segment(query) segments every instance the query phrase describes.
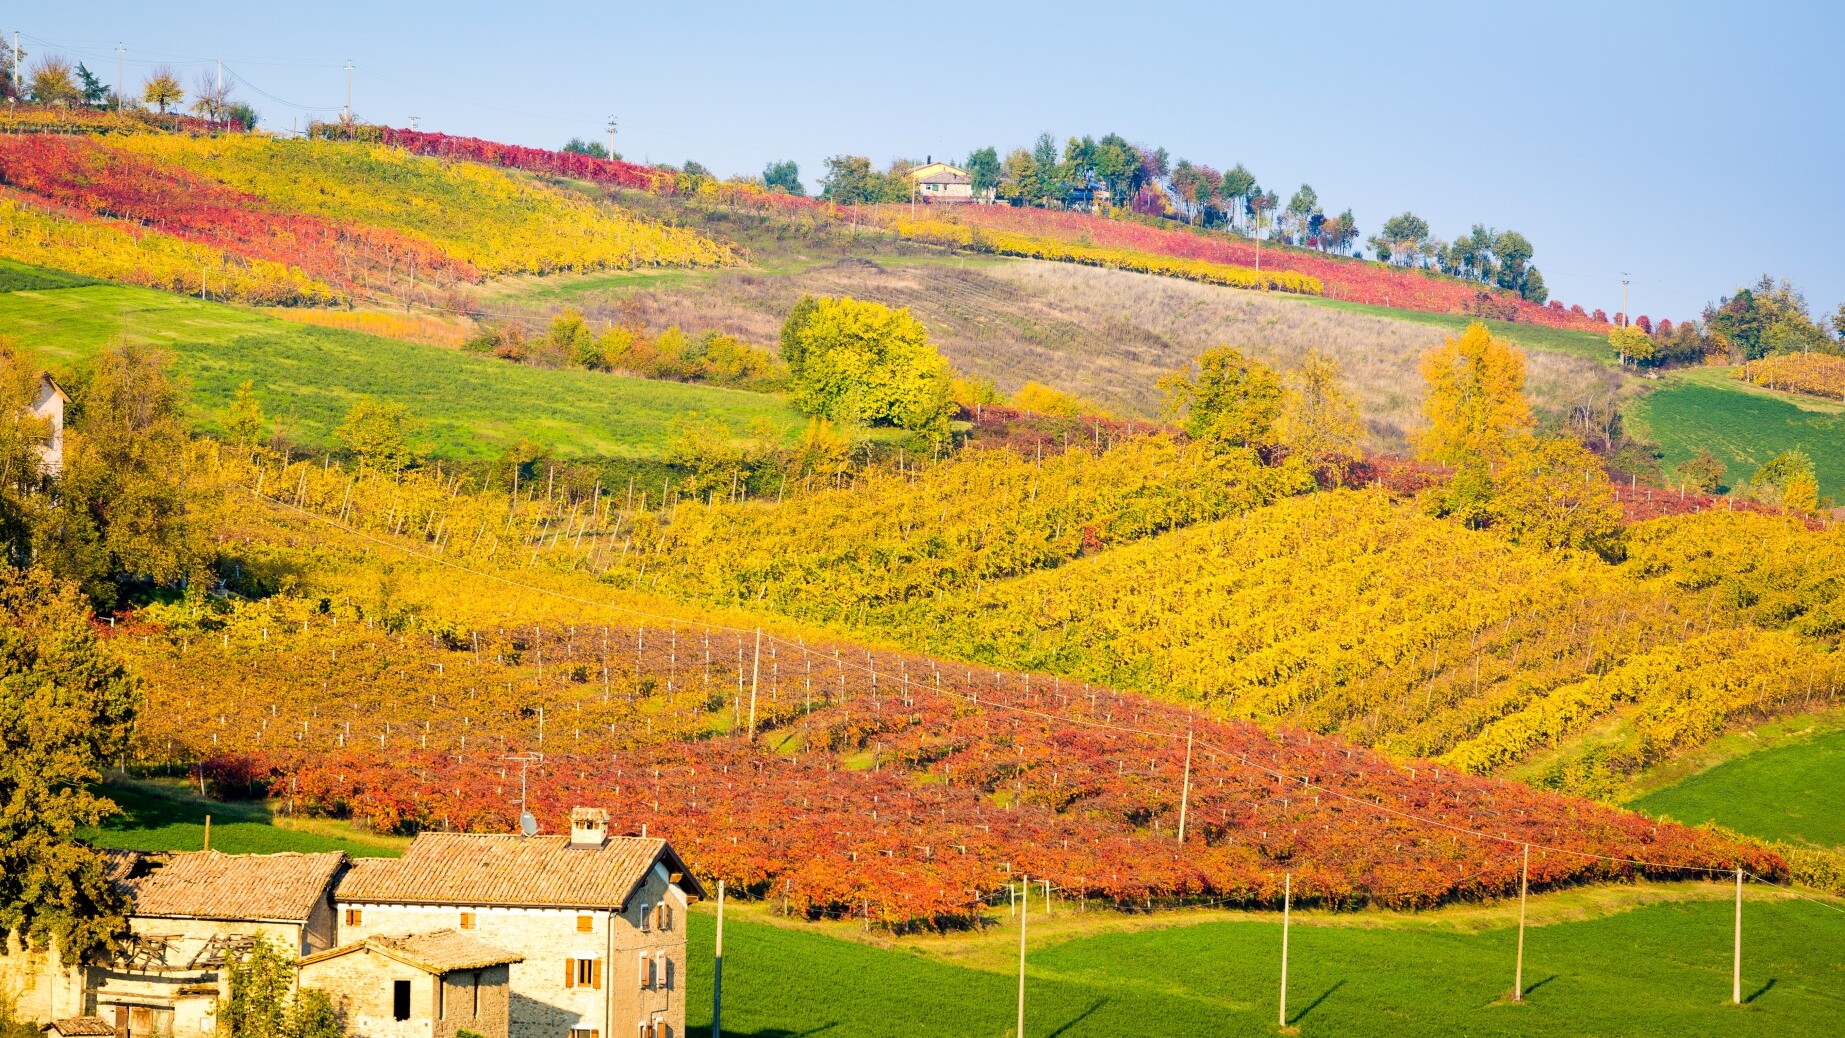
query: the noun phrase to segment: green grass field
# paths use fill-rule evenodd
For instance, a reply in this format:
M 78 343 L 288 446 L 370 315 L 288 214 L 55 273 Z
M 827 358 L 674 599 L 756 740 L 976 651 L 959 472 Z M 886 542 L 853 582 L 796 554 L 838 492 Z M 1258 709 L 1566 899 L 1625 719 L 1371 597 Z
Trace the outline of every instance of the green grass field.
M 578 370 L 549 370 L 353 332 L 289 323 L 246 309 L 127 286 L 97 285 L 0 291 L 0 328 L 51 367 L 81 361 L 121 338 L 159 345 L 174 354 L 174 372 L 188 382 L 196 426 L 214 432 L 240 381 L 251 379 L 269 417 L 282 419 L 293 442 L 316 449 L 333 445 L 332 431 L 358 398 L 372 396 L 400 401 L 428 426 L 427 445 L 434 456 L 453 459 L 491 459 L 525 438 L 567 459 L 649 461 L 658 460 L 678 418 L 701 414 L 723 420 L 741 437 L 760 418 L 791 439 L 805 421 L 783 397 L 718 388 L 636 379 Z M 31 268 L 0 270 L 0 275 L 26 284 Z
M 1606 337 L 1589 332 L 1560 329 L 1526 323 L 1488 320 L 1484 322 L 1495 336 L 1511 341 L 1527 349 L 1575 355 L 1612 366 L 1615 359 L 1609 351 Z M 1319 297 L 1300 297 L 1310 304 L 1350 312 L 1438 327 L 1459 332 L 1478 319 L 1461 314 L 1429 313 Z
M 1719 884 L 1699 897 L 1651 904 L 1595 918 L 1534 924 L 1527 932 L 1524 1006 L 1509 1003 L 1517 929 L 1501 912 L 1483 929 L 1433 913 L 1426 916 L 1324 918 L 1298 921 L 1290 933 L 1288 1021 L 1304 1035 L 1705 1036 L 1837 1034 L 1845 1027 L 1845 915 L 1809 902 L 1760 895 L 1745 903 L 1744 1006 L 1729 1005 L 1733 906 Z M 724 1034 L 744 1036 L 826 1035 L 841 1038 L 1007 1036 L 1016 1013 L 1016 926 L 1009 922 L 973 940 L 987 946 L 975 967 L 933 953 L 934 938 L 910 938 L 881 948 L 815 931 L 741 919 L 733 912 L 725 927 Z M 1029 942 L 1025 1034 L 1030 1038 L 1087 1038 L 1131 1033 L 1170 1036 L 1261 1035 L 1277 1033 L 1280 924 L 1274 917 L 1188 924 L 1182 915 L 1163 928 L 1064 935 Z M 714 921 L 708 910 L 691 915 L 687 1030 L 708 1034 Z M 1534 920 L 1542 917 L 1544 898 L 1534 898 Z
M 1668 374 L 1661 386 L 1629 403 L 1626 413 L 1632 430 L 1662 446 L 1666 471 L 1706 447 L 1728 466 L 1727 485 L 1739 485 L 1773 455 L 1793 447 L 1803 448 L 1815 463 L 1822 494 L 1845 498 L 1845 407 L 1816 400 L 1809 402 L 1749 386 L 1728 377 L 1728 369 L 1702 368 Z
M 99 846 L 155 851 L 199 850 L 204 846 L 206 815 L 211 817 L 211 848 L 228 853 L 253 853 L 343 851 L 354 857 L 397 856 L 409 840 L 354 831 L 348 824 L 322 819 L 293 819 L 277 816 L 268 802 L 227 802 L 207 800 L 180 783 L 172 781 L 110 782 L 99 791 L 117 804 L 125 814 L 107 819 L 98 828 L 81 830 L 77 835 Z
M 1845 912 L 1751 886 L 1745 910 L 1745 1007 L 1728 1006 L 1732 907 L 1727 884 L 1680 883 L 1561 890 L 1532 897 L 1523 1007 L 1508 1004 L 1515 940 L 1515 902 L 1452 906 L 1424 913 L 1306 911 L 1298 914 L 1290 938 L 1289 1023 L 1303 1034 L 1352 1036 L 1443 1035 L 1760 1035 L 1841 1033 L 1845 1022 Z M 911 1038 L 1007 1035 L 1015 1010 L 1017 925 L 1001 910 L 983 932 L 897 938 L 859 932 L 852 922 L 801 924 L 775 920 L 762 904 L 732 904 L 725 930 L 725 1035 Z M 1027 1035 L 1031 1038 L 1094 1038 L 1130 1031 L 1172 1036 L 1275 1034 L 1280 932 L 1275 913 L 1211 912 L 1132 916 L 1060 903 L 1055 916 L 1034 915 L 1029 932 Z M 228 852 L 343 850 L 357 857 L 398 854 L 407 841 L 354 831 L 338 822 L 276 818 L 266 805 L 206 801 L 175 779 L 104 786 L 129 814 L 81 835 L 103 845 L 186 851 L 202 846 L 204 813 L 213 815 L 212 847 Z M 708 903 L 689 917 L 688 1031 L 709 1033 L 714 920 Z
M 1693 824 L 1711 821 L 1750 835 L 1845 852 L 1845 731 L 1836 730 L 1736 757 L 1632 801 L 1629 807 Z

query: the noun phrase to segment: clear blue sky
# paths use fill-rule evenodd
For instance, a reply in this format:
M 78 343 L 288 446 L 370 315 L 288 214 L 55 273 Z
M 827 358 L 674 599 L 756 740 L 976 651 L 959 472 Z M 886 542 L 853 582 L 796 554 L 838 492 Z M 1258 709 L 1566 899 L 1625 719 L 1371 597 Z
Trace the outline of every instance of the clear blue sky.
M 115 44 L 126 45 L 131 83 L 164 60 L 190 79 L 221 56 L 272 129 L 344 104 L 344 59 L 354 61 L 354 110 L 364 119 L 523 143 L 556 147 L 575 134 L 600 139 L 609 114 L 620 115 L 619 149 L 631 159 L 702 162 L 719 173 L 759 172 L 767 160 L 794 158 L 811 183 L 828 154 L 958 157 L 977 147 L 1026 145 L 1038 134 L 1119 134 L 1222 169 L 1240 161 L 1283 197 L 1305 180 L 1334 212 L 1350 205 L 1367 235 L 1388 216 L 1410 208 L 1450 239 L 1476 222 L 1525 232 L 1556 298 L 1617 311 L 1622 271 L 1632 272 L 1633 312 L 1681 318 L 1764 271 L 1794 278 L 1818 313 L 1845 299 L 1845 60 L 1845 4 L 1799 4 L 1239 4 L 929 3 L 909 4 L 445 3 L 44 3 L 0 3 L 0 29 L 23 31 L 29 53 L 63 52 L 113 81 Z

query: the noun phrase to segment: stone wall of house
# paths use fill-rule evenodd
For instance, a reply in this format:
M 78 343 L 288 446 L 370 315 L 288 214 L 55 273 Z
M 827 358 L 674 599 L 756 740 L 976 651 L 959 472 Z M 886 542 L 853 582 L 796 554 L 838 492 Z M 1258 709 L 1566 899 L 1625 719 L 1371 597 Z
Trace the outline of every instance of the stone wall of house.
M 343 946 L 370 936 L 398 936 L 451 928 L 461 930 L 481 941 L 526 957 L 510 967 L 509 1038 L 568 1038 L 571 1029 L 596 1030 L 601 1038 L 627 1038 L 638 1033 L 638 1026 L 658 1013 L 668 1025 L 673 1038 L 684 1034 L 685 917 L 686 899 L 669 881 L 664 868 L 656 866 L 624 912 L 453 906 L 376 905 L 343 901 L 336 903 L 337 943 Z M 663 932 L 642 924 L 642 906 L 652 906 L 664 900 L 671 906 L 672 926 Z M 569 972 L 573 961 L 584 959 L 601 962 L 599 986 L 578 986 Z M 656 985 L 644 990 L 640 984 L 640 956 L 658 957 Z M 473 928 L 463 927 L 463 912 L 472 913 Z M 351 909 L 360 912 L 357 926 L 347 921 Z M 589 930 L 579 930 L 579 917 L 589 917 Z
M 342 1018 L 346 1033 L 356 1038 L 435 1038 L 438 978 L 424 971 L 371 951 L 362 950 L 303 965 L 298 971 L 297 985 L 324 991 Z M 411 984 L 408 1020 L 394 1019 L 394 984 L 401 980 Z
M 657 863 L 622 915 L 612 956 L 618 967 L 612 974 L 616 980 L 611 989 L 611 1010 L 605 1038 L 632 1038 L 649 1020 L 660 1019 L 667 1025 L 667 1038 L 680 1038 L 684 1033 L 686 982 L 686 898 L 682 891 L 671 883 L 665 868 Z M 663 903 L 668 907 L 666 928 L 657 928 L 654 907 Z M 652 959 L 654 984 L 644 987 L 641 979 L 649 974 L 642 963 Z
M 455 1038 L 459 1031 L 466 1030 L 487 1038 L 508 1038 L 510 1019 L 509 967 L 504 964 L 475 971 L 461 971 L 449 974 L 441 979 L 439 1010 L 435 1028 L 435 1038 Z
M 0 995 L 14 1001 L 16 1015 L 23 1020 L 40 1022 L 85 1013 L 89 1008 L 84 1001 L 84 984 L 81 970 L 61 967 L 56 945 L 39 950 L 27 948 L 14 934 L 0 944 Z

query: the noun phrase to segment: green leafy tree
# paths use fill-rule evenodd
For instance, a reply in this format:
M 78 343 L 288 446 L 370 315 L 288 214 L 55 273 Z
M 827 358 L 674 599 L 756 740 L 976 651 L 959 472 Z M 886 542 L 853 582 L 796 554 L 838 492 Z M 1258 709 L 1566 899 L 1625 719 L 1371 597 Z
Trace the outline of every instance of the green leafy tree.
M 112 91 L 81 62 L 76 67 L 75 72 L 83 103 L 92 107 L 106 107 L 110 102 Z
M 579 154 L 598 159 L 607 159 L 611 157 L 607 147 L 599 141 L 582 139 L 577 137 L 572 137 L 561 150 L 567 153 Z
M 142 100 L 148 104 L 155 105 L 161 114 L 165 114 L 171 106 L 175 106 L 183 102 L 185 93 L 178 77 L 170 67 L 162 66 L 155 69 L 143 85 Z
M 1049 132 L 1040 134 L 1032 150 L 1032 157 L 1039 174 L 1038 180 L 1039 194 L 1034 200 L 1034 204 L 1048 206 L 1054 203 L 1061 204 L 1067 196 L 1066 172 L 1059 161 L 1059 154 L 1053 137 Z
M 792 196 L 805 196 L 805 188 L 800 178 L 799 166 L 792 160 L 770 162 L 764 167 L 763 178 L 765 187 L 771 190 L 780 190 Z
M 293 958 L 265 936 L 258 936 L 246 954 L 235 958 L 228 964 L 229 1000 L 219 1015 L 228 1027 L 230 1038 L 291 1038 L 289 1000 L 294 978 Z
M 84 96 L 68 61 L 58 56 L 47 56 L 36 64 L 27 78 L 27 92 L 35 103 L 57 107 L 71 107 L 82 103 Z
M 1622 366 L 1632 363 L 1637 367 L 1651 363 L 1655 354 L 1655 342 L 1653 337 L 1633 326 L 1616 326 L 1610 332 L 1608 338 L 1610 351 L 1614 353 Z
M 1284 376 L 1284 394 L 1277 427 L 1278 437 L 1292 455 L 1303 460 L 1317 476 L 1334 483 L 1341 482 L 1352 463 L 1360 457 L 1363 429 L 1358 409 L 1345 387 L 1343 377 L 1336 359 L 1317 350 L 1310 350 L 1300 365 Z
M 89 609 L 77 584 L 57 579 L 42 568 L 0 570 L 0 699 L 0 948 L 10 934 L 38 947 L 55 940 L 66 964 L 94 951 L 125 929 L 125 904 L 119 891 L 105 879 L 105 860 L 101 852 L 70 839 L 76 827 L 96 824 L 117 809 L 92 791 L 106 765 L 125 749 L 137 701 L 136 682 L 96 642 Z
M 298 991 L 288 1012 L 286 1023 L 287 1038 L 343 1038 L 345 1032 L 341 1018 L 328 995 L 322 990 L 305 988 Z M 469 1032 L 459 1031 L 456 1038 Z
M 1272 369 L 1226 345 L 1208 349 L 1190 365 L 1161 377 L 1157 385 L 1165 394 L 1165 413 L 1178 421 L 1193 440 L 1225 446 L 1257 448 L 1276 444 L 1275 427 L 1282 410 L 1283 391 L 1281 381 Z
M 185 588 L 191 596 L 204 594 L 214 553 L 207 544 L 203 512 L 210 489 L 196 482 L 184 460 L 191 444 L 179 403 L 179 387 L 165 374 L 166 354 L 125 341 L 106 350 L 65 384 L 73 401 L 67 410 L 63 471 L 56 482 L 55 505 L 45 510 L 35 523 L 33 537 L 37 562 L 66 578 L 79 581 L 98 608 L 111 608 L 128 587 Z
M 1246 210 L 1250 197 L 1257 191 L 1257 183 L 1252 173 L 1239 163 L 1223 174 L 1218 189 L 1221 196 L 1232 213 Z
M 404 404 L 390 401 L 380 401 L 369 397 L 360 399 L 348 412 L 342 424 L 335 429 L 335 436 L 344 447 L 365 464 L 388 471 L 396 472 L 415 465 L 421 457 L 410 439 L 421 432 L 422 424 L 412 418 Z
M 1408 262 L 1421 253 L 1422 246 L 1430 237 L 1430 227 L 1427 221 L 1411 212 L 1404 212 L 1385 221 L 1378 235 L 1372 237 L 1369 242 L 1382 260 Z
M 984 201 L 993 199 L 1003 179 L 1002 166 L 995 148 L 989 146 L 971 152 L 966 161 L 966 168 L 971 180 L 971 187 L 976 199 Z
M 829 157 L 825 162 L 827 172 L 822 181 L 822 197 L 842 205 L 866 204 L 878 201 L 881 190 L 875 180 L 876 174 L 868 158 L 861 156 L 842 156 Z
M 1299 189 L 1292 195 L 1287 205 L 1286 211 L 1290 220 L 1292 236 L 1296 244 L 1303 244 L 1310 231 L 1310 225 L 1315 217 L 1323 214 L 1316 192 L 1310 185 L 1303 183 Z
M 783 356 L 790 368 L 796 404 L 806 413 L 840 422 L 859 424 L 884 423 L 936 437 L 945 436 L 953 405 L 950 399 L 951 371 L 928 338 L 925 328 L 906 310 L 848 298 L 818 298 L 808 306 L 798 305 L 783 328 Z
M 1007 155 L 1002 167 L 1001 179 L 997 191 L 998 197 L 1016 205 L 1034 204 L 1044 193 L 1042 171 L 1030 152 L 1024 149 L 1015 149 Z
M 266 426 L 266 421 L 261 403 L 254 393 L 252 380 L 245 380 L 238 385 L 226 422 L 226 426 L 239 444 L 246 446 L 257 442 Z
M 1700 448 L 1696 455 L 1679 464 L 1675 470 L 1676 477 L 1681 484 L 1691 489 L 1706 493 L 1714 493 L 1722 489 L 1727 472 L 1726 465 L 1707 448 Z
M 1818 487 L 1815 468 L 1811 457 L 1802 450 L 1795 448 L 1777 454 L 1759 467 L 1749 480 L 1748 492 L 1751 497 L 1768 505 L 1806 512 L 1815 511 L 1818 506 Z

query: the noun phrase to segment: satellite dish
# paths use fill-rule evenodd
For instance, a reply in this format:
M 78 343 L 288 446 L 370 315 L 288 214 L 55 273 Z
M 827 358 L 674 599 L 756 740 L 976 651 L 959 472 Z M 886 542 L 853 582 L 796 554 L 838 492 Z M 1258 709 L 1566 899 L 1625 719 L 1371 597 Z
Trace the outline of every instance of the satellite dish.
M 534 816 L 528 811 L 522 811 L 520 818 L 520 828 L 523 835 L 528 837 L 536 835 L 538 831 L 538 825 Z

